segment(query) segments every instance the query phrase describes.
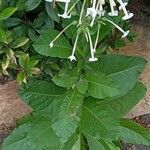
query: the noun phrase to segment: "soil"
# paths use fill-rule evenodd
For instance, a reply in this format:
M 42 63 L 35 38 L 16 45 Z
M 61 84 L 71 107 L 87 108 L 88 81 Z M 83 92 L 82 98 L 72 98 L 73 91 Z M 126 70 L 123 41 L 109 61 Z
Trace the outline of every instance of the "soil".
M 1 143 L 4 139 L 12 130 L 16 125 L 16 120 L 22 117 L 31 112 L 31 109 L 18 97 L 17 92 L 18 86 L 16 82 L 17 81 L 11 81 L 5 80 L 5 76 L 4 79 L 4 81 L 2 77 L 1 80 L 0 80 L 2 84 L 0 86 L 0 141 Z

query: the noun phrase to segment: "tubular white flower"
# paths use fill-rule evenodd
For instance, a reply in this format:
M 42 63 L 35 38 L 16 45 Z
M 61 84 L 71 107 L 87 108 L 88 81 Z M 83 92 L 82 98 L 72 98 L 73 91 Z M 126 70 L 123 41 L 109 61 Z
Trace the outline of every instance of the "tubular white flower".
M 97 61 L 99 59 L 95 57 L 94 54 L 92 41 L 91 36 L 89 32 L 89 29 L 87 33 L 88 35 L 90 44 L 91 58 L 89 58 L 89 61 L 94 62 L 92 61 Z
M 63 14 L 59 14 L 57 15 L 63 18 L 71 18 L 71 15 L 68 15 L 68 10 L 69 2 L 66 2 L 65 7 L 64 13 Z
M 78 40 L 79 36 L 79 32 L 77 32 L 77 34 L 74 45 L 71 56 L 70 56 L 67 58 L 71 60 L 69 61 L 71 61 L 75 60 L 76 62 L 76 60 L 75 53 Z
M 95 44 L 93 50 L 94 54 L 96 51 L 96 49 L 98 42 L 100 30 L 100 25 L 98 25 L 98 30 L 96 39 Z
M 106 18 L 105 19 L 105 20 L 114 25 L 117 29 L 123 33 L 122 38 L 124 38 L 129 34 L 129 30 L 127 31 L 125 31 L 119 26 L 112 21 Z
M 84 0 L 81 10 L 80 15 L 78 26 L 82 24 L 82 17 L 84 12 L 84 8 L 85 6 L 86 0 Z
M 65 27 L 55 38 L 51 41 L 49 45 L 51 49 L 54 45 L 54 42 L 65 32 L 68 28 L 74 24 L 74 22 L 72 22 L 72 23 Z
M 111 11 L 109 14 L 109 16 L 118 16 L 118 11 L 116 10 L 114 10 L 114 8 L 116 5 L 116 4 L 114 0 L 109 0 Z
M 97 12 L 100 17 L 103 16 L 104 16 L 105 12 L 103 9 L 103 6 L 100 2 L 99 7 L 99 8 L 98 12 Z
M 121 0 L 117 0 L 119 3 L 121 7 L 120 7 L 124 12 L 125 16 L 122 17 L 123 20 L 127 20 L 133 17 L 134 14 L 132 13 L 128 13 L 127 8 L 126 10 L 126 5 L 128 4 L 122 2 L 124 1 Z

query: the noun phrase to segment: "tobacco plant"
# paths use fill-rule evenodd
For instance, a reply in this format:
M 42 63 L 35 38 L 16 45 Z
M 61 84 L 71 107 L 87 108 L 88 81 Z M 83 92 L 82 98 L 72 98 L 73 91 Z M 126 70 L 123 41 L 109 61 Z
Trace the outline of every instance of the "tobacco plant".
M 24 102 L 28 104 L 32 109 L 32 113 L 17 121 L 17 127 L 8 137 L 4 142 L 2 146 L 2 150 L 100 150 L 121 150 L 124 143 L 150 145 L 150 134 L 145 128 L 133 121 L 126 118 L 125 116 L 144 96 L 146 92 L 146 87 L 138 79 L 146 64 L 146 60 L 140 57 L 118 55 L 118 49 L 125 46 L 125 41 L 134 41 L 134 34 L 130 30 L 130 24 L 128 20 L 134 16 L 126 8 L 127 2 L 120 0 L 53 0 L 6 0 L 4 1 L 0 0 L 0 54 L 1 74 L 9 76 L 11 78 L 16 78 L 20 86 L 18 94 Z

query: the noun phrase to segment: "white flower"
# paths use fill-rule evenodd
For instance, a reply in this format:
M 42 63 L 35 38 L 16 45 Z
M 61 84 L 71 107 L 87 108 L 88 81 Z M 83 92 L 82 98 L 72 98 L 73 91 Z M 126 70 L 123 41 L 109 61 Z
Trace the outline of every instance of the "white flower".
M 100 17 L 103 16 L 104 16 L 105 12 L 104 8 L 103 10 L 103 4 L 104 6 L 105 2 L 104 0 L 100 0 L 98 6 L 99 4 L 98 8 L 99 7 L 97 11 L 97 13 Z
M 127 9 L 126 8 L 127 3 L 123 3 L 123 1 L 122 0 L 118 0 L 118 1 L 120 5 L 120 9 L 122 9 L 125 15 L 125 16 L 122 17 L 122 20 L 127 20 L 133 17 L 134 14 L 132 13 L 128 13 Z
M 106 18 L 105 19 L 105 20 L 114 25 L 117 29 L 123 33 L 122 38 L 125 38 L 129 33 L 129 31 L 125 31 L 119 26 L 112 21 Z
M 76 57 L 73 55 L 72 55 L 67 58 L 71 61 L 76 61 Z
M 88 36 L 90 44 L 91 58 L 89 58 L 89 61 L 94 62 L 92 61 L 97 61 L 99 59 L 95 57 L 94 54 L 94 50 L 92 42 L 91 36 L 89 32 L 89 29 L 87 33 L 88 33 Z
M 79 32 L 77 30 L 77 34 L 74 45 L 71 56 L 70 56 L 67 58 L 71 60 L 69 61 L 71 61 L 75 60 L 76 62 L 75 52 L 78 40 L 79 36 Z
M 126 30 L 122 36 L 122 38 L 123 38 L 127 37 L 130 31 L 128 30 L 127 32 Z
M 52 42 L 49 44 L 49 45 L 51 49 L 54 45 L 53 42 Z
M 65 7 L 64 13 L 62 14 L 58 14 L 60 17 L 65 18 L 71 18 L 71 15 L 68 15 L 68 10 L 69 2 L 66 2 Z
M 109 14 L 109 16 L 118 16 L 118 11 L 116 10 L 114 10 L 114 8 L 116 5 L 116 4 L 114 0 L 109 0 L 111 11 Z

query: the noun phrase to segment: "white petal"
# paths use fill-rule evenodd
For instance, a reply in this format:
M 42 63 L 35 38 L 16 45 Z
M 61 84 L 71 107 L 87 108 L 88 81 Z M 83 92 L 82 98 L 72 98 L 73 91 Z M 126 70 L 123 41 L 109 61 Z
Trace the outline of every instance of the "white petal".
M 73 55 L 72 55 L 67 58 L 71 60 L 69 61 L 74 61 L 72 60 L 76 61 L 76 57 Z
M 93 57 L 95 58 L 89 58 L 89 61 L 92 62 L 97 61 L 99 59 L 97 58 Z

